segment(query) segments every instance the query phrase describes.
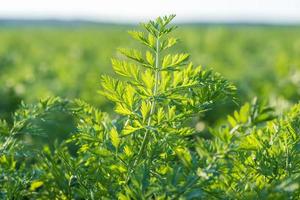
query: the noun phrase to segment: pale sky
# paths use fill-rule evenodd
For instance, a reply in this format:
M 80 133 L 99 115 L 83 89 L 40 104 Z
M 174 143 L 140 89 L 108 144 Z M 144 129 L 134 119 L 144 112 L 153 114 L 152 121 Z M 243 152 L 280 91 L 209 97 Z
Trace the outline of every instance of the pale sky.
M 160 15 L 164 15 L 173 13 L 177 15 L 177 22 L 192 21 L 200 21 L 233 22 L 259 22 L 300 23 L 300 0 L 204 0 L 127 0 L 0 0 L 0 18 L 34 18 L 41 19 L 45 18 L 66 19 L 77 19 L 96 20 L 118 22 L 136 22 L 156 17 Z

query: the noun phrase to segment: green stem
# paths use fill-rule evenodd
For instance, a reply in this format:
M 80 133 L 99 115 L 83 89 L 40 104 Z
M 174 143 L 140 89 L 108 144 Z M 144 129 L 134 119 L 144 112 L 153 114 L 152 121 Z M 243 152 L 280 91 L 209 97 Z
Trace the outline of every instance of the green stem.
M 7 150 L 8 147 L 15 142 L 14 135 L 15 137 L 15 133 L 11 131 L 10 135 L 9 136 L 4 143 L 0 149 L 0 155 Z
M 151 124 L 152 116 L 153 115 L 155 110 L 156 102 L 155 98 L 157 94 L 159 81 L 160 76 L 159 61 L 159 52 L 160 40 L 159 36 L 156 41 L 156 51 L 155 70 L 155 84 L 153 90 L 153 98 L 152 100 L 150 112 L 147 124 L 148 128 Z M 150 130 L 148 129 L 147 129 L 140 149 L 138 153 L 137 158 L 134 163 L 133 167 L 135 167 L 138 163 L 141 157 L 148 142 L 150 134 Z

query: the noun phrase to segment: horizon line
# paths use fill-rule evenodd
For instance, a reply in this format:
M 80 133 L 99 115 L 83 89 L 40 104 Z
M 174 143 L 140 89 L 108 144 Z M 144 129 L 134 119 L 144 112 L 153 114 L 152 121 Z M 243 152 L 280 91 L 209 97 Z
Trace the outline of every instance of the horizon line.
M 86 24 L 101 24 L 122 25 L 136 25 L 141 23 L 136 21 L 130 20 L 125 20 L 103 19 L 89 19 L 77 17 L 71 18 L 42 17 L 37 18 L 33 17 L 4 17 L 0 16 L 0 23 L 4 23 L 4 22 L 8 25 L 15 23 L 21 22 L 28 23 L 36 23 L 49 22 L 67 24 L 77 23 Z M 277 26 L 275 25 L 284 26 L 300 26 L 300 21 L 281 21 L 259 20 L 254 20 L 236 19 L 228 20 L 230 19 L 220 20 L 215 20 L 211 19 L 211 20 L 205 19 L 207 20 L 192 19 L 194 20 L 184 20 L 176 21 L 176 19 L 174 24 L 189 25 L 197 24 L 202 25 L 239 25 L 266 25 Z

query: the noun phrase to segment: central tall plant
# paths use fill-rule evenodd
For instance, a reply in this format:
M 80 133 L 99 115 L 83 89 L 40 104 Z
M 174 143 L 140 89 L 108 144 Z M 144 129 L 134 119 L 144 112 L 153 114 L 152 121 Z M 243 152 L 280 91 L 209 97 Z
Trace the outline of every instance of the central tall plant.
M 180 173 L 184 177 L 184 173 L 179 172 L 184 165 L 193 174 L 192 153 L 188 150 L 193 142 L 192 135 L 196 134 L 195 128 L 189 126 L 189 122 L 192 117 L 210 108 L 216 101 L 223 100 L 235 92 L 235 87 L 219 75 L 211 71 L 203 70 L 200 66 L 194 67 L 192 63 L 188 61 L 189 55 L 185 53 L 173 54 L 168 52 L 179 41 L 169 34 L 177 27 L 169 25 L 175 15 L 165 17 L 159 18 L 142 25 L 145 31 L 130 31 L 129 34 L 147 48 L 146 52 L 142 52 L 138 50 L 122 48 L 118 49 L 121 54 L 117 59 L 112 59 L 113 70 L 123 79 L 116 79 L 106 75 L 102 76 L 102 94 L 115 103 L 115 111 L 121 116 L 111 128 L 109 135 L 115 154 L 116 159 L 120 161 L 117 167 L 122 174 L 121 183 L 126 187 L 133 183 L 136 187 L 134 193 L 127 191 L 126 195 L 135 198 L 145 197 L 154 188 L 161 190 L 169 190 L 162 185 L 165 180 L 164 174 Z M 163 187 L 153 187 L 159 184 Z

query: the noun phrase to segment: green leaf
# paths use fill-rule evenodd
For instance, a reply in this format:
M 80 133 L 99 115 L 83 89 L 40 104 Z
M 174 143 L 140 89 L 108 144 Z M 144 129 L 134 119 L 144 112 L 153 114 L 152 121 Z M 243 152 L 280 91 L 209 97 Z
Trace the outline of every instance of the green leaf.
M 148 63 L 152 66 L 154 66 L 155 59 L 154 58 L 154 57 L 151 52 L 147 51 L 146 54 L 146 59 Z
M 131 148 L 127 145 L 125 145 L 124 150 L 124 152 L 127 157 L 131 157 L 133 154 L 133 152 Z
M 181 147 L 177 147 L 175 150 L 176 153 L 186 167 L 190 167 L 191 165 L 192 158 L 190 153 L 188 149 L 186 148 Z
M 130 110 L 134 109 L 133 108 L 134 103 L 135 99 L 134 97 L 135 97 L 136 90 L 131 85 L 127 85 L 125 91 L 123 98 L 125 103 L 129 106 Z
M 145 70 L 145 71 L 142 76 L 142 80 L 144 84 L 146 89 L 147 89 L 149 94 L 152 95 L 152 89 L 154 88 L 155 80 L 155 79 L 151 70 Z
M 176 66 L 177 67 L 186 64 L 185 62 L 188 60 L 189 56 L 189 54 L 177 54 L 173 55 L 169 54 L 163 58 L 162 66 L 162 70 L 177 70 Z
M 137 81 L 139 79 L 139 75 L 140 71 L 138 66 L 136 64 L 125 62 L 127 61 L 121 61 L 116 59 L 112 59 L 112 65 L 115 72 L 120 75 L 128 78 L 132 78 Z
M 142 129 L 144 127 L 134 127 L 130 125 L 129 125 L 125 126 L 126 127 L 122 130 L 122 134 L 125 136 L 133 133 L 137 131 Z
M 125 88 L 124 87 L 123 83 L 118 80 L 115 79 L 111 77 L 105 75 L 101 77 L 101 84 L 103 89 L 100 91 L 99 92 L 107 98 L 112 101 L 117 102 L 122 101 L 122 99 L 121 97 Z
M 36 180 L 32 182 L 30 186 L 30 191 L 35 191 L 40 188 L 44 185 L 44 182 L 42 181 Z
M 130 198 L 129 198 L 125 195 L 121 193 L 119 193 L 118 196 L 118 200 L 130 200 Z
M 128 108 L 127 107 L 127 106 L 122 103 L 117 103 L 115 108 L 115 112 L 119 113 L 117 114 L 126 115 L 131 115 L 132 113 L 132 111 Z
M 120 143 L 120 140 L 119 135 L 116 129 L 114 128 L 112 128 L 110 132 L 110 138 L 112 143 L 115 148 L 118 148 Z
M 168 120 L 173 120 L 173 119 L 175 116 L 176 106 L 171 106 L 173 107 L 168 107 Z
M 5 135 L 3 136 L 9 135 L 9 128 L 7 122 L 5 120 L 1 120 L 0 118 L 0 136 L 3 135 Z
M 154 48 L 155 51 L 156 49 L 155 50 L 156 46 L 155 48 L 156 41 L 155 37 L 151 34 L 148 34 L 148 36 L 147 41 L 150 47 Z
M 228 121 L 232 127 L 235 127 L 237 124 L 236 120 L 231 116 L 229 115 L 228 114 L 227 119 Z
M 135 30 L 131 31 L 128 31 L 129 35 L 133 36 L 131 37 L 141 42 L 142 43 L 146 43 L 147 41 L 145 38 L 144 33 L 140 31 L 136 31 Z
M 171 37 L 169 38 L 168 38 L 161 43 L 161 50 L 164 50 L 172 47 L 176 44 L 178 40 L 175 38 Z
M 247 122 L 250 110 L 250 105 L 251 104 L 247 103 L 245 104 L 244 104 L 240 110 L 240 115 L 239 113 L 240 119 L 240 120 L 242 123 L 246 123 Z
M 145 62 L 142 57 L 142 53 L 139 51 L 135 49 L 130 49 L 122 48 L 117 49 L 119 50 L 119 52 L 128 58 L 138 62 L 144 64 Z
M 167 55 L 163 58 L 162 65 L 163 68 L 166 68 L 171 65 L 172 59 L 171 55 L 169 54 Z
M 165 115 L 164 111 L 162 107 L 161 106 L 158 110 L 157 115 L 157 122 L 158 124 L 161 123 Z
M 135 39 L 137 40 L 144 45 L 147 46 L 152 49 L 155 50 L 155 38 L 150 34 L 146 37 L 144 33 L 140 31 L 129 31 L 128 33 Z
M 241 121 L 240 120 L 239 112 L 238 111 L 234 111 L 234 117 L 237 121 Z
M 148 118 L 150 112 L 151 106 L 152 105 L 148 102 L 142 101 L 141 108 L 140 108 L 143 120 L 144 123 Z

